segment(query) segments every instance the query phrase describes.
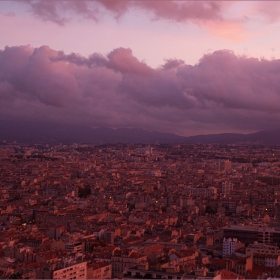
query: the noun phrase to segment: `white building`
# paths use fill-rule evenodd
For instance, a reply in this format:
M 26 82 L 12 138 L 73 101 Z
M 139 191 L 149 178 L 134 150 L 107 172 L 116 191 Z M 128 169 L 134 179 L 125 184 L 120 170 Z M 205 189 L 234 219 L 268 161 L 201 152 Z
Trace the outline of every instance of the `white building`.
M 87 262 L 84 262 L 80 263 L 73 265 L 57 270 L 56 269 L 53 273 L 53 279 L 86 279 L 87 277 Z
M 279 266 L 280 260 L 280 256 L 278 255 L 267 255 L 265 259 L 265 266 L 268 267 L 274 267 Z
M 223 243 L 223 257 L 230 255 L 240 248 L 244 247 L 244 244 L 240 242 L 235 238 L 227 238 L 229 239 L 224 238 Z
M 222 193 L 225 195 L 230 195 L 230 194 L 233 190 L 233 183 L 229 182 L 223 182 L 222 185 Z
M 246 256 L 249 256 L 257 254 L 274 255 L 280 255 L 280 250 L 278 246 L 277 245 L 269 244 L 250 244 L 246 249 Z
M 189 187 L 185 188 L 186 193 L 190 195 L 195 196 L 208 197 L 212 196 L 217 193 L 217 189 L 213 187 L 197 187 L 187 186 Z
M 76 242 L 74 243 L 66 243 L 65 250 L 68 252 L 83 252 L 83 243 L 81 242 Z

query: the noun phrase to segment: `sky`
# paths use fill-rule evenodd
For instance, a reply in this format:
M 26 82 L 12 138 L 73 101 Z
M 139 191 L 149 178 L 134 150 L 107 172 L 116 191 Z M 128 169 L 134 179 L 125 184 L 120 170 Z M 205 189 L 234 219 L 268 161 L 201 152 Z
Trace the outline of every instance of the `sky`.
M 170 132 L 186 136 L 201 134 L 233 132 L 246 133 L 270 129 L 278 129 L 280 121 L 280 1 L 232 1 L 114 0 L 31 0 L 5 1 L 1 0 L 0 5 L 0 120 L 48 121 L 62 123 L 84 124 L 94 127 L 105 126 L 114 128 L 127 127 L 136 127 L 153 131 Z

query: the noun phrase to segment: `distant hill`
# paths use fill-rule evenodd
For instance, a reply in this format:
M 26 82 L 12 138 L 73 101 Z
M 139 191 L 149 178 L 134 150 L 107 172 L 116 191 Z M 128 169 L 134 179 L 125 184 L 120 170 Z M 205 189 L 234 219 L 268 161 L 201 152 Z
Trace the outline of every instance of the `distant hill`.
M 159 142 L 160 143 L 184 143 L 186 137 L 179 136 L 171 133 L 152 132 L 141 129 L 133 128 L 128 128 L 112 129 L 103 127 L 97 128 L 91 128 L 91 126 L 50 123 L 44 123 L 13 121 L 0 121 L 0 141 L 6 140 L 8 142 L 16 141 L 20 143 L 75 143 L 73 142 L 82 143 L 91 143 L 95 144 L 112 143 L 142 143 L 146 144 Z
M 221 134 L 217 134 L 201 135 L 186 137 L 186 139 L 185 143 L 192 144 L 192 143 L 211 144 L 217 143 L 222 144 L 230 144 L 242 142 L 246 142 L 247 140 L 247 135 L 243 134 L 233 133 L 225 133 Z
M 278 130 L 274 130 L 260 131 L 255 133 L 247 134 L 230 133 L 218 134 L 200 135 L 188 137 L 185 143 L 191 143 L 212 144 L 216 143 L 223 144 L 246 143 L 270 145 L 280 145 L 280 129 Z
M 273 130 L 261 131 L 254 133 L 246 135 L 247 137 L 247 141 L 256 143 L 256 142 L 261 144 L 280 145 L 280 129 L 278 130 Z
M 0 121 L 0 141 L 6 140 L 8 142 L 16 141 L 19 143 L 39 143 L 43 144 L 48 143 L 85 143 L 101 144 L 110 143 L 135 143 L 152 144 L 156 143 L 177 144 L 193 144 L 197 143 L 206 144 L 212 144 L 216 143 L 220 144 L 249 143 L 280 145 L 280 130 L 274 130 L 264 131 L 248 134 L 229 133 L 219 134 L 200 135 L 188 137 L 185 137 L 170 133 L 152 132 L 136 128 L 126 128 L 114 129 L 102 127 L 98 128 L 93 128 L 89 126 L 81 125 L 62 124 L 52 123 L 43 123 L 16 121 Z

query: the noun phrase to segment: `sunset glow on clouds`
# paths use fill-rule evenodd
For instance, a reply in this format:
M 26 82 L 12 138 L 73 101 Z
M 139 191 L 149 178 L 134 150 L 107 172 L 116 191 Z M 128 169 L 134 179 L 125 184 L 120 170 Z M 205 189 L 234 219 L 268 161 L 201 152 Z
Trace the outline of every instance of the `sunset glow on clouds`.
M 277 128 L 280 120 L 280 55 L 279 44 L 280 6 L 279 2 L 229 1 L 131 1 L 127 0 L 69 1 L 20 0 L 0 2 L 0 109 L 0 119 L 31 119 L 86 124 L 94 126 L 127 127 L 140 127 L 150 130 L 173 132 L 184 135 L 225 132 L 250 132 L 265 129 Z

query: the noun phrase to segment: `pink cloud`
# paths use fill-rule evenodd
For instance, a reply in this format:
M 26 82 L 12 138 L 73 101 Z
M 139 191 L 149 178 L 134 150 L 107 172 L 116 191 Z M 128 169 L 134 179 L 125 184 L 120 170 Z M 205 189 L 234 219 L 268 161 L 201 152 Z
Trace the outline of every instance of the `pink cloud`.
M 96 0 L 96 2 L 97 2 L 106 9 L 112 12 L 116 15 L 116 18 L 118 18 L 122 15 L 128 11 L 128 10 L 132 5 L 132 1 L 114 0 L 102 1 L 104 0 Z
M 66 24 L 68 18 L 63 15 L 66 11 L 74 12 L 83 17 L 98 20 L 104 10 L 113 13 L 117 19 L 118 18 L 132 8 L 141 9 L 151 13 L 154 19 L 166 19 L 178 22 L 184 22 L 188 21 L 199 22 L 201 23 L 209 20 L 217 21 L 222 20 L 222 8 L 224 5 L 219 1 L 143 1 L 121 0 L 110 0 L 102 1 L 104 0 L 88 1 L 83 0 L 63 1 L 51 1 L 41 0 L 37 1 L 27 0 L 17 0 L 28 3 L 32 10 L 33 14 L 42 19 L 52 21 L 60 25 Z
M 175 68 L 177 68 L 179 66 L 184 64 L 184 61 L 183 60 L 173 59 L 168 59 L 162 67 L 163 69 L 168 70 Z
M 17 0 L 28 4 L 34 16 L 45 21 L 51 21 L 59 25 L 63 25 L 73 19 L 73 14 L 79 17 L 93 20 L 97 22 L 106 14 L 111 14 L 117 19 L 132 10 L 143 11 L 149 15 L 152 20 L 167 20 L 172 22 L 187 23 L 193 23 L 205 27 L 215 36 L 234 41 L 240 41 L 249 37 L 245 32 L 245 20 L 241 13 L 230 18 L 226 13 L 233 5 L 231 2 L 215 1 L 162 1 L 150 0 L 146 1 L 120 0 L 100 0 L 88 1 L 84 0 L 58 1 L 36 0 Z
M 32 10 L 33 14 L 34 15 L 45 21 L 51 21 L 56 23 L 59 25 L 64 25 L 68 20 L 66 17 L 62 16 L 62 15 L 57 4 L 52 1 L 26 1 L 29 3 Z
M 252 12 L 256 12 L 261 14 L 265 16 L 271 23 L 276 21 L 279 20 L 280 16 L 280 3 L 277 1 L 259 1 L 255 3 L 252 9 Z
M 223 24 L 222 24 L 218 22 L 208 22 L 206 26 L 206 27 L 210 32 L 212 34 L 217 37 L 224 38 L 233 41 L 242 41 L 245 39 L 249 38 L 250 35 L 246 32 L 245 33 L 244 24 L 242 21 L 224 21 Z
M 152 12 L 156 19 L 168 19 L 173 20 L 178 22 L 182 22 L 190 20 L 199 21 L 214 20 L 214 21 L 222 19 L 221 12 L 221 4 L 217 1 L 160 1 L 162 2 L 156 1 L 135 1 L 135 5 L 140 7 L 148 11 Z
M 130 49 L 120 48 L 114 50 L 105 56 L 94 53 L 88 57 L 84 57 L 77 54 L 68 55 L 45 46 L 35 49 L 29 46 L 20 46 L 16 47 L 7 47 L 0 52 L 0 118 L 21 118 L 81 123 L 85 123 L 95 126 L 106 125 L 116 127 L 140 127 L 165 131 L 183 131 L 187 129 L 194 131 L 198 128 L 222 130 L 245 130 L 276 128 L 280 120 L 280 60 L 261 60 L 254 58 L 235 55 L 232 51 L 222 50 L 203 56 L 197 65 L 191 66 L 180 60 L 168 60 L 161 68 L 153 69 L 135 57 Z
M 132 55 L 132 49 L 118 48 L 109 53 L 107 57 L 108 57 L 109 61 L 108 62 L 108 67 L 114 69 L 123 73 L 131 73 L 141 75 L 152 74 L 152 69 L 145 64 L 144 62 L 140 62 L 137 58 Z

